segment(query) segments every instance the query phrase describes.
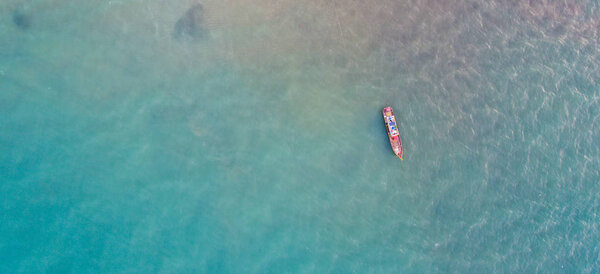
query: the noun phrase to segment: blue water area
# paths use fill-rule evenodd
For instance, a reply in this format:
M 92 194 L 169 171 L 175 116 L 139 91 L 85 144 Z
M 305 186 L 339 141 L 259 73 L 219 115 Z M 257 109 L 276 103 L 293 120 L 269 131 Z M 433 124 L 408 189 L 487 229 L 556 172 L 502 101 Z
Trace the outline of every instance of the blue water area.
M 129 272 L 306 273 L 420 273 L 445 272 L 600 273 L 600 5 L 595 1 L 397 1 L 264 0 L 132 1 L 4 0 L 0 7 L 0 273 L 101 273 Z M 399 161 L 390 148 L 380 110 L 387 105 L 393 106 L 404 147 L 404 161 Z

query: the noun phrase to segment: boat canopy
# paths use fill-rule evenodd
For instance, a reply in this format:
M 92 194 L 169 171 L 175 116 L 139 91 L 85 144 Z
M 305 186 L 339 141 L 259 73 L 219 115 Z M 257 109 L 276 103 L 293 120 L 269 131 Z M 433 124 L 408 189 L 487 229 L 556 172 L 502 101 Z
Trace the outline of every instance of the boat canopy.
M 397 128 L 394 126 L 390 126 L 389 131 L 391 136 L 398 136 L 399 134 Z

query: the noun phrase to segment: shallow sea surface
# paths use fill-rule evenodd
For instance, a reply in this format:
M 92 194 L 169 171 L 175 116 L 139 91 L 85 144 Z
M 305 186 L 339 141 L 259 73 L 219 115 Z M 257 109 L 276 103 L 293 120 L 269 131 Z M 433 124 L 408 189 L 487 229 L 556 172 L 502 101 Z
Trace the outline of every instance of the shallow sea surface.
M 125 272 L 301 272 L 305 273 L 346 272 L 526 272 L 600 272 L 600 7 L 597 1 L 505 1 L 433 1 L 219 0 L 189 1 L 145 0 L 79 1 L 69 0 L 5 0 L 0 3 L 0 273 L 31 272 L 71 273 Z M 405 150 L 404 162 L 396 158 L 390 149 L 380 112 L 389 103 L 395 110 Z M 193 36 L 177 28 L 195 2 L 203 6 Z

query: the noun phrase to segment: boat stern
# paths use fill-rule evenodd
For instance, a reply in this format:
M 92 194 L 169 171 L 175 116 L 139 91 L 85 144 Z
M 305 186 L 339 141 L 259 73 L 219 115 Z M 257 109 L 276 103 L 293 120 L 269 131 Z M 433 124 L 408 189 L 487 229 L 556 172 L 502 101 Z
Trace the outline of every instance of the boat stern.
M 393 149 L 394 153 L 402 160 L 403 160 L 403 150 L 401 146 L 394 146 Z

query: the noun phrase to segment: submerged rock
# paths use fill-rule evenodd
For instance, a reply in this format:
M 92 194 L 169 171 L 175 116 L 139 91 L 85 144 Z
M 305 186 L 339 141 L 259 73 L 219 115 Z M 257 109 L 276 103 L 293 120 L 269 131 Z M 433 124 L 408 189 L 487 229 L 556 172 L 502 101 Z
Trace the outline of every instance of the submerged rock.
M 202 39 L 207 37 L 208 31 L 205 26 L 204 13 L 204 9 L 201 4 L 197 3 L 187 10 L 187 12 L 176 22 L 174 30 L 174 34 L 176 38 L 180 38 L 189 37 L 195 39 Z
M 32 23 L 31 17 L 23 12 L 22 10 L 15 10 L 12 15 L 13 22 L 18 28 L 22 30 L 26 30 L 30 28 Z

